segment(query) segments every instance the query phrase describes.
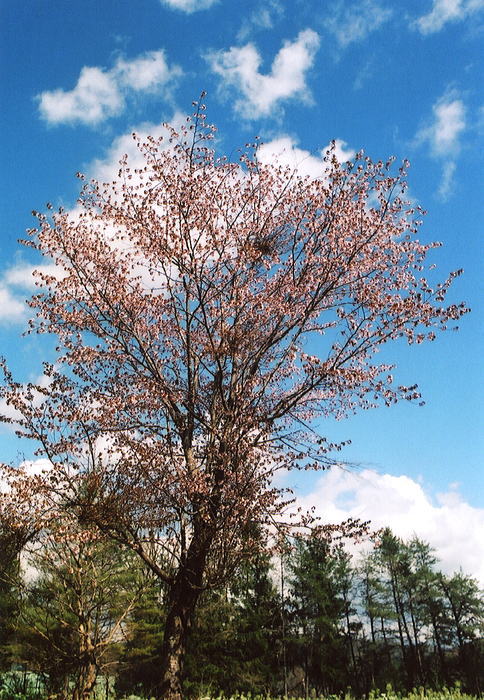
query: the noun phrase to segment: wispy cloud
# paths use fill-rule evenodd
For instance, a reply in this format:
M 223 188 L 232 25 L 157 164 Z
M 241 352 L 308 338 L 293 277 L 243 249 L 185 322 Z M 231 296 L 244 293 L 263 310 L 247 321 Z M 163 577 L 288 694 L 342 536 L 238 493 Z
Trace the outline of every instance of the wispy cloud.
M 40 281 L 34 274 L 34 270 L 47 275 L 60 275 L 59 269 L 54 264 L 32 265 L 22 262 L 7 268 L 0 280 L 0 323 L 13 323 L 24 322 L 28 315 L 28 308 L 24 300 Z
M 413 22 L 413 26 L 425 35 L 439 32 L 447 23 L 462 21 L 477 12 L 484 9 L 484 0 L 433 0 L 432 9 L 426 14 L 421 16 Z
M 456 164 L 454 161 L 450 160 L 443 165 L 441 182 L 438 191 L 439 197 L 444 201 L 448 199 L 452 191 L 453 187 L 453 181 L 454 175 L 456 168 Z
M 463 101 L 455 97 L 453 99 L 454 92 L 440 98 L 433 106 L 433 119 L 431 123 L 420 130 L 417 135 L 417 140 L 421 142 L 427 142 L 431 149 L 433 155 L 437 157 L 444 157 L 458 153 L 460 146 L 460 137 L 466 126 L 465 115 L 465 107 Z
M 220 0 L 160 0 L 161 4 L 176 10 L 182 11 L 188 14 L 198 11 L 207 9 L 218 2 Z
M 145 53 L 129 61 L 120 57 L 109 71 L 98 67 L 83 67 L 76 85 L 72 90 L 57 89 L 52 91 L 44 91 L 38 95 L 39 109 L 42 118 L 52 125 L 67 123 L 81 123 L 94 126 L 113 116 L 120 114 L 126 106 L 126 96 L 135 93 L 155 93 L 162 90 L 182 73 L 179 66 L 168 66 L 163 49 Z
M 439 189 L 439 194 L 442 199 L 447 199 L 452 190 L 454 173 L 456 168 L 456 159 L 461 148 L 460 138 L 466 127 L 466 109 L 463 101 L 457 95 L 454 90 L 443 95 L 433 106 L 433 119 L 416 133 L 416 144 L 427 144 L 433 157 L 443 162 L 442 180 Z
M 306 74 L 313 64 L 320 42 L 318 34 L 309 28 L 300 32 L 294 42 L 286 41 L 275 57 L 269 74 L 263 74 L 259 71 L 262 60 L 256 47 L 251 43 L 241 47 L 233 47 L 226 51 L 212 52 L 208 58 L 211 69 L 222 78 L 224 86 L 231 86 L 242 94 L 235 100 L 235 109 L 247 119 L 251 119 L 269 115 L 273 109 L 283 101 L 296 97 L 308 103 L 312 95 L 306 83 Z
M 256 31 L 273 29 L 275 23 L 284 13 L 284 7 L 279 0 L 265 0 L 252 12 L 245 18 L 237 35 L 238 41 L 244 41 Z
M 356 473 L 334 468 L 321 477 L 311 493 L 298 500 L 298 504 L 306 508 L 314 507 L 316 513 L 326 522 L 340 522 L 349 517 L 371 520 L 372 529 L 390 527 L 395 534 L 407 540 L 415 535 L 428 542 L 435 548 L 444 572 L 451 573 L 462 567 L 464 572 L 484 581 L 484 563 L 480 555 L 484 538 L 484 509 L 472 507 L 462 499 L 455 485 L 451 485 L 446 492 L 438 494 L 435 500 L 430 497 L 421 484 L 407 476 L 396 476 L 378 473 L 368 469 Z
M 375 0 L 362 0 L 352 4 L 341 1 L 333 5 L 325 21 L 326 29 L 335 36 L 340 46 L 345 47 L 352 43 L 365 40 L 369 34 L 376 30 L 392 17 L 392 10 L 384 7 Z

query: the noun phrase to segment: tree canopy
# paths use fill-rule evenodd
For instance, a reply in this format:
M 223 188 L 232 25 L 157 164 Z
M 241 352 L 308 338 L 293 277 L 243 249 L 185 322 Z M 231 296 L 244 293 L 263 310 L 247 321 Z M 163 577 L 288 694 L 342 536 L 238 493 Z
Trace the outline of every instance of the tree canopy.
M 177 131 L 167 125 L 167 137 L 137 142 L 142 163 L 133 168 L 125 157 L 113 182 L 86 182 L 75 210 L 38 213 L 38 226 L 30 231 L 29 244 L 56 264 L 54 274 L 38 273 L 39 292 L 31 300 L 31 332 L 53 334 L 57 340 L 56 362 L 44 364 L 44 379 L 36 385 L 22 386 L 6 370 L 2 395 L 16 411 L 21 434 L 37 441 L 50 466 L 40 478 L 20 481 L 16 503 L 27 502 L 29 489 L 44 527 L 62 503 L 81 520 L 134 550 L 167 587 L 168 602 L 162 659 L 163 677 L 160 693 L 178 699 L 186 637 L 201 590 L 221 582 L 259 542 L 252 535 L 254 522 L 268 530 L 284 521 L 288 501 L 272 479 L 277 469 L 325 468 L 334 461 L 333 452 L 340 448 L 314 429 L 315 419 L 420 397 L 416 386 L 398 386 L 392 375 L 392 364 L 378 362 L 376 354 L 386 343 L 403 338 L 411 344 L 429 340 L 467 311 L 464 304 L 443 304 L 454 274 L 435 287 L 424 276 L 425 256 L 438 243 L 424 244 L 415 239 L 422 211 L 406 202 L 406 164 L 396 170 L 393 161 L 374 163 L 361 152 L 353 162 L 339 163 L 332 148 L 326 153 L 324 174 L 319 178 L 304 177 L 292 169 L 259 161 L 257 144 L 245 148 L 237 163 L 216 155 L 210 144 L 216 130 L 205 122 L 204 105 L 197 104 L 195 115 Z

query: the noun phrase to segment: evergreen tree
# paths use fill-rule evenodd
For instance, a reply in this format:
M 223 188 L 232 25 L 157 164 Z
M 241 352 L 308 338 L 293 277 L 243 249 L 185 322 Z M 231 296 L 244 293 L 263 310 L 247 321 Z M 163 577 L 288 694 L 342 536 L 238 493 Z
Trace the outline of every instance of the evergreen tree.
M 163 628 L 164 620 L 160 613 L 163 608 L 161 604 L 164 592 L 159 580 L 147 574 L 143 592 L 140 596 L 126 621 L 124 628 L 124 642 L 117 665 L 116 686 L 116 692 L 119 696 L 134 694 L 150 697 L 155 691 L 160 682 L 160 670 L 159 657 L 163 639 Z M 137 576 L 141 575 L 135 569 L 132 575 Z
M 448 577 L 440 573 L 438 579 L 439 585 L 444 597 L 447 614 L 446 624 L 448 637 L 448 641 L 457 652 L 458 665 L 453 664 L 454 670 L 469 692 L 480 694 L 484 686 L 484 650 L 483 646 L 484 624 L 484 599 L 476 581 L 460 572 Z
M 19 603 L 18 593 L 20 576 L 19 554 L 22 544 L 19 540 L 19 534 L 9 528 L 0 525 L 0 671 L 9 669 L 13 657 L 15 637 L 14 621 L 16 617 Z
M 445 632 L 445 606 L 438 584 L 438 574 L 435 569 L 437 561 L 429 544 L 415 537 L 408 543 L 408 549 L 412 556 L 413 574 L 412 581 L 418 613 L 425 631 L 425 645 L 422 645 L 422 653 L 427 655 L 425 662 L 425 684 L 434 687 L 450 684 L 450 679 L 448 674 L 445 650 L 446 639 Z
M 325 538 L 314 536 L 307 540 L 297 539 L 291 566 L 291 594 L 290 598 L 291 628 L 291 663 L 303 669 L 304 690 L 307 694 L 309 688 L 315 689 L 317 693 L 333 693 L 343 690 L 348 679 L 346 670 L 351 662 L 342 627 L 345 617 L 346 603 L 343 592 L 343 586 L 338 569 L 341 560 L 342 552 L 338 549 L 334 550 Z
M 391 617 L 395 622 L 395 631 L 400 649 L 402 665 L 405 675 L 398 679 L 398 686 L 401 682 L 409 689 L 415 686 L 418 679 L 416 671 L 414 640 L 408 608 L 408 602 L 405 595 L 408 588 L 405 583 L 410 571 L 407 555 L 403 541 L 397 537 L 387 528 L 383 533 L 377 549 L 378 558 L 384 574 L 386 583 L 386 599 L 391 602 L 393 609 Z
M 395 679 L 395 674 L 399 672 L 396 662 L 395 645 L 390 626 L 394 619 L 393 609 L 389 599 L 386 581 L 383 577 L 379 559 L 373 550 L 364 557 L 357 571 L 359 604 L 362 616 L 365 622 L 362 626 L 362 631 L 365 637 L 360 643 L 361 669 L 360 677 L 362 687 L 367 694 L 373 689 L 384 688 Z
M 277 592 L 272 580 L 269 554 L 258 553 L 253 559 L 242 563 L 229 587 L 221 591 L 207 591 L 202 599 L 187 656 L 187 676 L 193 682 L 189 689 L 220 691 L 230 694 L 235 691 L 257 693 L 279 692 L 281 688 L 277 685 L 279 664 L 281 655 L 279 601 Z
M 282 690 L 278 682 L 280 675 L 277 670 L 282 655 L 281 636 L 280 600 L 271 573 L 271 563 L 268 555 L 259 553 L 252 561 L 243 564 L 231 590 L 236 602 L 235 630 L 240 642 L 238 646 L 239 665 L 243 684 L 252 692 L 267 692 L 271 690 L 279 692 Z M 243 655 L 240 651 L 245 647 L 250 653 Z
M 61 537 L 48 536 L 40 546 L 25 554 L 27 565 L 32 573 L 22 587 L 22 602 L 17 630 L 17 635 L 21 649 L 21 659 L 33 670 L 45 675 L 48 690 L 76 700 L 90 696 L 100 673 L 108 671 L 114 659 L 116 645 L 121 635 L 123 623 L 139 593 L 139 586 L 132 587 L 125 574 L 133 562 L 133 555 L 119 550 L 113 543 L 96 539 L 81 531 L 63 531 Z

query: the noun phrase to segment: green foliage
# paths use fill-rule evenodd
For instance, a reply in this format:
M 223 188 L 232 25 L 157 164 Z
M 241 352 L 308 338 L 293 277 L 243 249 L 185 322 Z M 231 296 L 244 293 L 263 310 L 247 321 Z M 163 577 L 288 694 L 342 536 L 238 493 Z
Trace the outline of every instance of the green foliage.
M 126 575 L 134 556 L 117 549 L 111 542 L 68 539 L 58 541 L 51 538 L 30 553 L 27 563 L 37 574 L 21 587 L 22 599 L 15 631 L 16 641 L 16 660 L 29 669 L 44 674 L 48 693 L 64 695 L 71 682 L 78 688 L 94 686 L 97 676 L 116 654 L 116 642 L 117 620 L 122 617 L 136 593 Z
M 319 693 L 339 692 L 345 689 L 349 681 L 348 672 L 351 667 L 351 657 L 349 653 L 348 640 L 344 632 L 347 615 L 351 614 L 348 601 L 350 583 L 349 557 L 341 548 L 333 548 L 328 541 L 317 536 L 307 540 L 297 540 L 295 550 L 289 564 L 291 593 L 288 601 L 289 619 L 291 623 L 290 642 L 292 653 L 304 671 L 304 688 L 313 687 Z
M 342 698 L 363 697 L 386 700 L 467 700 L 466 692 L 478 696 L 484 686 L 484 602 L 476 581 L 460 572 L 448 577 L 439 571 L 430 546 L 416 538 L 406 543 L 387 530 L 374 550 L 355 567 L 346 551 L 320 538 L 295 540 L 292 550 L 276 561 L 262 552 L 239 567 L 228 587 L 203 591 L 188 643 L 184 673 L 186 695 L 190 698 L 230 697 L 249 698 L 277 696 L 287 690 L 287 696 Z M 79 673 L 79 602 L 96 619 L 91 638 L 98 641 L 98 683 L 90 696 L 106 698 L 106 679 L 109 675 L 109 698 L 148 698 L 156 695 L 160 680 L 160 654 L 163 642 L 165 589 L 157 579 L 141 570 L 127 553 L 111 545 L 105 551 L 90 548 L 87 556 L 78 561 L 77 580 L 70 579 L 77 571 L 73 561 L 55 556 L 53 550 L 36 551 L 38 576 L 23 583 L 17 557 L 5 556 L 0 587 L 0 658 L 6 671 L 13 661 L 40 675 L 4 674 L 0 700 L 33 698 L 39 689 L 25 686 L 26 678 L 41 678 L 45 687 L 44 698 L 51 692 L 68 698 Z
M 163 639 L 164 619 L 164 612 L 162 603 L 163 593 L 159 581 L 149 577 L 143 593 L 134 607 L 124 628 L 124 634 L 126 641 L 121 651 L 117 668 L 116 685 L 116 693 L 132 697 L 138 692 L 149 697 L 160 681 L 159 675 L 160 671 L 159 657 Z
M 210 591 L 201 599 L 187 653 L 186 668 L 187 692 L 200 693 L 202 689 L 212 689 L 229 693 L 235 689 L 241 692 L 269 692 L 274 685 L 274 680 L 279 674 L 278 665 L 280 654 L 280 612 L 279 597 L 270 576 L 270 561 L 268 556 L 260 554 L 252 561 L 243 563 L 229 588 L 221 592 Z
M 0 524 L 0 670 L 7 670 L 10 666 L 14 652 L 15 638 L 14 620 L 16 619 L 20 600 L 18 594 L 20 579 L 19 553 L 21 545 L 15 532 Z
M 33 673 L 23 672 L 8 672 L 0 675 L 0 700 L 42 700 L 45 696 L 45 689 L 41 677 Z
M 407 693 L 403 693 L 393 690 L 390 683 L 384 692 L 376 691 L 371 691 L 368 696 L 368 700 L 477 700 L 478 696 L 464 693 L 461 690 L 459 686 L 450 689 L 444 688 L 439 691 L 427 690 L 423 688 L 416 688 Z M 215 696 L 208 694 L 196 696 L 196 700 L 287 700 L 287 696 L 262 694 L 254 693 L 238 693 L 226 694 L 221 693 Z M 318 695 L 312 692 L 309 696 L 310 700 L 356 700 L 357 697 L 348 692 L 342 694 L 334 694 Z M 118 700 L 149 700 L 140 696 L 126 696 Z M 307 700 L 306 698 L 290 695 L 291 700 Z

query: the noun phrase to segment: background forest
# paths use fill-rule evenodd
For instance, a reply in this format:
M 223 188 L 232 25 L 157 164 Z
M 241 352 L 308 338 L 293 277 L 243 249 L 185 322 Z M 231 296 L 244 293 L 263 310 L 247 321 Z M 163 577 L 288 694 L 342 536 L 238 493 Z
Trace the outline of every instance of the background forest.
M 343 693 L 349 689 L 356 697 L 389 686 L 405 692 L 415 687 L 440 688 L 458 684 L 466 691 L 477 695 L 483 691 L 483 624 L 484 602 L 476 581 L 461 572 L 449 576 L 442 573 L 429 545 L 416 537 L 406 543 L 386 529 L 370 551 L 360 558 L 322 536 L 294 540 L 277 556 L 260 554 L 255 561 L 242 565 L 228 586 L 204 592 L 192 632 L 186 663 L 186 692 L 193 695 L 241 692 L 299 695 Z M 66 687 L 85 684 L 85 673 L 93 673 L 104 688 L 106 681 L 118 697 L 135 694 L 149 697 L 159 682 L 159 658 L 164 622 L 159 613 L 164 594 L 159 582 L 142 571 L 132 555 L 123 553 L 111 543 L 100 542 L 84 545 L 53 542 L 43 549 L 25 552 L 21 559 L 8 557 L 8 542 L 3 542 L 0 599 L 0 668 L 35 671 L 45 684 L 44 692 L 62 697 Z

